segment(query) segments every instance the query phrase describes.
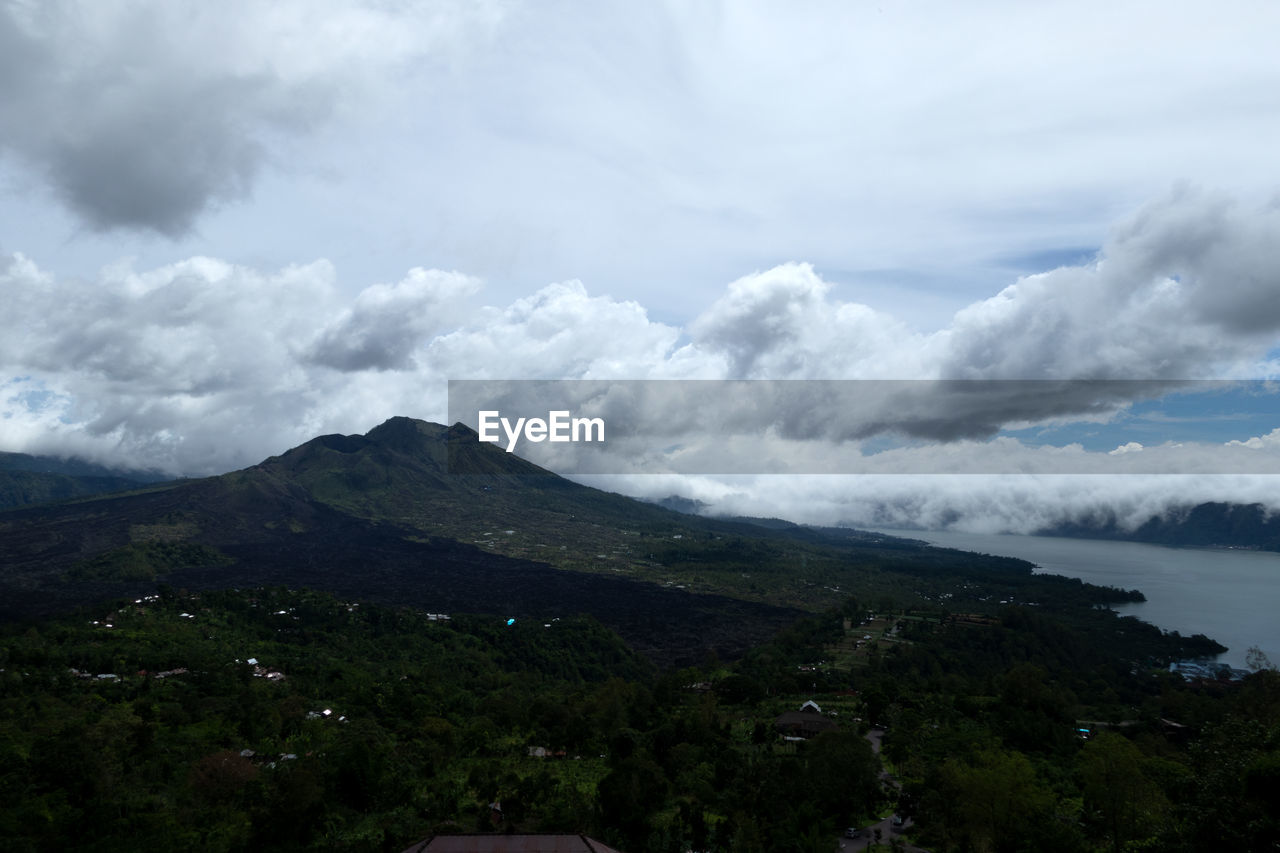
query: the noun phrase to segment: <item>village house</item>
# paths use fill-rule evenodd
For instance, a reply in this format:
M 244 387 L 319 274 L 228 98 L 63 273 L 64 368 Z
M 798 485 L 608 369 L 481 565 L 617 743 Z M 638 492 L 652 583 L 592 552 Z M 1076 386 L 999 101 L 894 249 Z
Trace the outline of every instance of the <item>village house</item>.
M 803 738 L 811 738 L 823 732 L 837 727 L 836 723 L 823 714 L 816 702 L 809 700 L 804 703 L 798 711 L 787 711 L 775 719 L 774 726 L 784 737 Z

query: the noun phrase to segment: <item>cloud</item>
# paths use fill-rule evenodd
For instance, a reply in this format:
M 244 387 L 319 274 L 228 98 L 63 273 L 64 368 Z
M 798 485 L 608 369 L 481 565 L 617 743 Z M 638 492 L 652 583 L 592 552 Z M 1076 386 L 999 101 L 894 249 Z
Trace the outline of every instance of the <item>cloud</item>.
M 273 268 L 325 254 L 354 281 L 393 280 L 418 264 L 484 276 L 499 307 L 548 282 L 581 278 L 593 292 L 641 302 L 660 319 L 681 325 L 719 295 L 723 283 L 791 259 L 810 261 L 842 302 L 870 305 L 915 329 L 936 330 L 957 308 L 989 295 L 1056 249 L 1098 246 L 1107 219 L 1183 177 L 1253 195 L 1280 177 L 1269 146 L 1280 118 L 1265 102 L 1280 80 L 1270 41 L 1280 10 L 1254 1 L 1153 16 L 1144 3 L 1040 4 L 1011 16 L 1000 3 L 955 10 L 943 2 L 883 8 L 814 1 L 799 9 L 759 3 L 702 5 L 441 0 L 234 0 L 216 5 L 187 0 L 3 0 L 0 4 L 0 166 L 7 250 L 18 249 L 83 276 L 127 251 L 153 266 L 204 253 Z M 180 250 L 154 238 L 156 230 L 181 237 Z
M 997 294 L 960 310 L 946 328 L 929 335 L 912 332 L 899 320 L 864 305 L 832 298 L 831 287 L 808 264 L 787 264 L 734 281 L 728 291 L 690 325 L 690 334 L 697 348 L 727 358 L 732 377 L 753 378 L 1182 379 L 1221 375 L 1224 366 L 1263 350 L 1280 324 L 1272 298 L 1280 289 L 1280 265 L 1265 247 L 1280 236 L 1280 217 L 1199 193 L 1181 192 L 1150 206 L 1118 232 L 1093 262 L 1023 277 Z M 1194 252 L 1185 247 L 1185 220 L 1210 219 Z M 1227 315 L 1246 319 L 1223 328 Z M 1182 252 L 1158 250 L 1181 245 Z
M 728 360 L 730 376 L 744 378 L 870 378 L 1171 380 L 1256 375 L 1258 360 L 1275 341 L 1280 324 L 1280 264 L 1273 247 L 1280 241 L 1280 203 L 1251 206 L 1207 192 L 1184 188 L 1152 203 L 1118 227 L 1092 262 L 1024 276 L 995 295 L 961 309 L 946 327 L 932 334 L 913 333 L 902 321 L 861 304 L 833 298 L 832 287 L 808 264 L 787 264 L 734 281 L 726 292 L 689 326 L 694 345 Z
M 674 352 L 679 336 L 679 329 L 650 320 L 644 307 L 633 301 L 618 301 L 605 296 L 591 296 L 579 280 L 548 285 L 529 297 L 520 298 L 504 309 L 486 307 L 456 330 L 433 339 L 425 354 L 437 371 L 449 378 L 537 379 L 542 378 L 617 378 L 680 370 L 684 356 Z
M 1113 521 L 1121 529 L 1133 530 L 1148 520 L 1203 502 L 1256 503 L 1280 512 L 1273 476 L 1228 475 L 1210 476 L 1199 475 L 803 475 L 799 474 L 713 477 L 608 475 L 578 478 L 591 486 L 655 500 L 677 494 L 703 502 L 705 514 L 784 518 L 801 523 L 904 529 L 952 529 L 970 532 L 1030 534 L 1066 523 Z
M 329 314 L 336 313 L 332 267 L 323 261 L 266 274 L 207 258 L 195 258 L 140 274 L 123 265 L 105 271 L 98 281 L 57 280 L 20 255 L 0 270 L 0 288 L 13 297 L 4 335 L 0 337 L 0 364 L 62 404 L 33 413 L 20 406 L 5 410 L 5 439 L 37 449 L 58 447 L 68 434 L 78 434 L 77 452 L 92 444 L 95 459 L 115 455 L 133 465 L 194 472 L 213 470 L 244 453 L 237 445 L 261 450 L 266 442 L 295 441 L 299 429 L 321 426 L 308 416 L 311 396 L 339 391 L 321 376 L 304 376 L 294 355 Z M 57 424 L 51 433 L 41 432 L 52 420 Z
M 1254 436 L 1244 440 L 1231 440 L 1225 443 L 1227 447 L 1241 447 L 1253 450 L 1275 450 L 1280 449 L 1280 427 L 1262 436 Z
M 374 285 L 359 294 L 352 307 L 321 333 L 309 356 L 314 362 L 343 371 L 374 370 L 403 370 L 413 366 L 413 352 L 434 332 L 441 331 L 447 322 L 457 319 L 456 302 L 478 290 L 480 281 L 461 274 L 414 268 L 405 279 L 395 285 Z
M 1205 458 L 1174 446 L 1155 448 L 1139 461 L 1116 462 L 1079 446 L 1031 446 L 1009 436 L 988 442 L 1003 429 L 1049 422 L 1071 424 L 1106 422 L 1137 400 L 1163 397 L 1171 388 L 1203 405 L 1253 410 L 1263 401 L 1261 384 L 1093 381 L 915 380 L 516 381 L 504 380 L 451 382 L 448 417 L 478 428 L 478 411 L 497 410 L 514 418 L 563 409 L 578 417 L 601 418 L 610 425 L 608 448 L 573 443 L 524 449 L 536 462 L 563 473 L 652 472 L 712 473 L 789 472 L 799 473 L 1058 472 L 1199 470 L 1216 471 L 1280 469 L 1279 461 L 1264 462 L 1259 454 L 1231 453 L 1214 446 Z
M 1279 323 L 1280 267 L 1273 247 L 1280 234 L 1280 212 L 1274 204 L 1246 208 L 1237 201 L 1184 188 L 1148 206 L 1113 232 L 1094 264 L 1061 268 L 1022 278 L 996 295 L 959 311 L 951 327 L 936 336 L 947 375 L 960 378 L 1058 378 L 1181 379 L 1223 375 L 1223 369 L 1238 371 L 1274 341 Z
M 1136 280 L 1159 278 L 1184 299 L 1186 309 L 1228 336 L 1251 338 L 1273 336 L 1280 319 L 1280 269 L 1276 262 L 1276 237 L 1280 232 L 1280 195 L 1267 204 L 1246 209 L 1229 197 L 1183 188 L 1165 202 L 1147 205 L 1130 223 L 1117 230 L 1107 248 L 1108 255 L 1117 258 L 1116 278 Z
M 831 286 L 808 263 L 788 263 L 738 279 L 729 285 L 726 293 L 692 323 L 689 331 L 697 348 L 727 358 L 730 378 L 919 378 L 927 369 L 922 357 L 927 349 L 925 337 L 909 332 L 901 321 L 857 303 L 833 301 L 830 297 Z M 895 351 L 900 358 L 885 359 L 889 351 Z
M 465 309 L 465 298 L 480 286 L 477 280 L 455 272 L 415 269 L 398 283 L 370 285 L 350 300 L 342 298 L 335 268 L 324 260 L 268 273 L 202 256 L 140 273 L 125 263 L 104 270 L 96 280 L 60 279 L 18 254 L 0 265 L 0 288 L 8 301 L 0 332 L 0 447 L 31 452 L 75 453 L 106 462 L 192 474 L 217 472 L 252 463 L 324 432 L 362 432 L 396 414 L 443 420 L 446 379 L 470 375 L 526 375 L 539 370 L 561 375 L 609 375 L 644 370 L 672 356 L 679 330 L 649 320 L 639 304 L 590 296 L 578 281 L 552 285 L 505 308 Z
M 987 396 L 887 397 L 860 419 L 821 393 L 822 383 L 779 383 L 771 402 L 732 410 L 740 431 L 715 446 L 682 449 L 687 456 L 703 453 L 709 470 L 722 459 L 761 460 L 751 432 L 763 428 L 792 444 L 776 470 L 821 470 L 868 438 L 891 429 L 945 444 L 895 448 L 874 463 L 883 471 L 995 470 L 1062 471 L 1062 459 L 1080 459 L 1078 471 L 1237 470 L 1213 466 L 1253 451 L 1270 452 L 1275 437 L 1236 436 L 1234 445 L 1169 447 L 1144 437 L 1144 451 L 1119 454 L 972 442 L 1002 427 L 1057 420 L 1107 419 L 1137 398 L 1155 395 L 1183 378 L 1269 375 L 1280 320 L 1243 323 L 1213 300 L 1216 292 L 1267 319 L 1266 297 L 1277 261 L 1259 247 L 1280 243 L 1280 219 L 1212 195 L 1183 191 L 1156 202 L 1122 224 L 1094 261 L 1028 276 L 958 313 L 953 323 L 933 334 L 913 333 L 897 318 L 845 298 L 810 265 L 792 262 L 739 278 L 686 327 L 655 321 L 640 303 L 592 293 L 578 280 L 554 283 L 504 305 L 482 305 L 478 281 L 460 272 L 414 269 L 398 281 L 371 285 L 350 298 L 336 268 L 322 260 L 269 272 L 202 256 L 140 272 L 122 263 L 89 280 L 62 278 L 18 254 L 0 266 L 0 287 L 8 298 L 0 344 L 0 377 L 4 377 L 0 442 L 9 449 L 74 452 L 188 473 L 206 473 L 248 464 L 321 433 L 363 431 L 394 414 L 444 420 L 446 379 L 972 378 L 994 381 Z M 688 425 L 710 409 L 707 398 L 694 393 L 661 402 L 673 425 Z M 618 394 L 598 402 L 623 415 L 655 401 Z M 1059 385 L 1019 382 L 1084 376 L 1107 382 Z
M 1130 441 L 1109 451 L 1109 455 L 1115 456 L 1124 454 L 1142 452 L 1145 448 L 1141 443 L 1134 441 Z
M 145 229 L 177 238 L 191 230 L 202 213 L 217 205 L 246 198 L 266 165 L 279 165 L 288 140 L 314 132 L 373 92 L 378 75 L 491 26 L 497 16 L 485 6 L 443 1 L 406 12 L 361 2 L 235 2 L 216 5 L 187 1 L 147 4 L 106 0 L 58 0 L 46 3 L 9 2 L 0 8 L 0 144 L 30 166 L 86 225 L 94 230 Z
M 704 476 L 769 474 L 892 475 L 1109 475 L 1120 476 L 1194 474 L 1213 476 L 1227 474 L 1280 475 L 1280 432 L 1223 442 L 1196 440 L 1127 443 L 1114 450 L 1089 449 L 1078 442 L 1031 444 L 1009 434 L 983 440 L 949 438 L 884 447 L 840 438 L 828 419 L 861 420 L 858 402 L 822 411 L 833 395 L 800 383 L 784 385 L 794 393 L 773 396 L 755 386 L 744 388 L 728 383 L 474 383 L 450 384 L 450 418 L 478 427 L 478 411 L 495 410 L 512 422 L 521 417 L 546 417 L 549 411 L 567 411 L 572 417 L 599 418 L 605 422 L 606 443 L 521 443 L 516 452 L 540 465 L 567 475 L 683 475 Z M 815 428 L 800 438 L 774 425 L 798 408 Z M 751 422 L 744 416 L 753 410 L 768 413 Z

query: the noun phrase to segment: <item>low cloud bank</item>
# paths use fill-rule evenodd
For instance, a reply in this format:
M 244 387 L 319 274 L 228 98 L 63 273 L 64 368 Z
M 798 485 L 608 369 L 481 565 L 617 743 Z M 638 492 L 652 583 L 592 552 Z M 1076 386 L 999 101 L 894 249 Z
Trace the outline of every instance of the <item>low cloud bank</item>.
M 1093 262 L 1028 276 L 958 313 L 947 327 L 924 334 L 866 305 L 840 300 L 813 266 L 793 262 L 742 277 L 684 328 L 653 321 L 643 305 L 592 293 L 579 281 L 558 282 L 505 306 L 477 306 L 483 283 L 461 271 L 414 269 L 397 282 L 375 284 L 348 299 L 332 265 L 323 260 L 266 272 L 201 256 L 144 272 L 122 263 L 90 281 L 61 278 L 22 254 L 0 259 L 0 287 L 8 301 L 0 325 L 0 448 L 30 452 L 83 455 L 96 461 L 199 475 L 248 465 L 323 432 L 362 432 L 396 413 L 442 421 L 447 379 L 1072 379 L 1169 381 L 1208 378 L 1273 378 L 1280 372 L 1274 352 L 1280 333 L 1280 206 L 1249 208 L 1213 194 L 1182 191 L 1152 204 L 1118 227 Z M 778 501 L 777 515 L 905 523 L 960 513 L 977 525 L 1029 525 L 1043 507 L 1086 507 L 1111 492 L 1125 518 L 1172 499 L 1261 499 L 1264 490 L 1239 479 L 1140 482 L 1130 475 L 1108 486 L 1028 480 L 994 487 L 962 476 L 946 487 L 889 476 L 841 491 L 820 477 L 820 485 L 774 485 L 758 500 Z M 978 415 L 983 430 L 1068 416 L 1107 418 L 1131 401 L 1119 398 L 1092 414 L 1057 398 L 1036 401 L 1012 395 L 1005 406 L 988 400 L 977 412 L 938 411 L 938 443 L 913 453 L 952 453 Z M 1262 432 L 1189 449 L 1210 456 L 1246 447 L 1268 453 L 1279 436 Z M 1093 453 L 1105 470 L 1133 471 L 1134 459 L 1176 451 L 1156 447 L 1133 453 Z M 818 455 L 850 435 L 814 435 L 807 451 Z M 1037 452 L 1020 446 L 973 452 Z
M 1273 477 L 1240 475 L 1202 476 L 1160 475 L 947 476 L 943 475 L 881 476 L 792 476 L 744 477 L 590 477 L 576 478 L 591 485 L 657 501 L 675 494 L 701 502 L 700 514 L 782 518 L 800 523 L 894 529 L 953 530 L 980 533 L 1034 533 L 1067 524 L 1109 524 L 1130 531 L 1151 519 L 1204 502 L 1261 504 L 1271 512 L 1280 511 Z

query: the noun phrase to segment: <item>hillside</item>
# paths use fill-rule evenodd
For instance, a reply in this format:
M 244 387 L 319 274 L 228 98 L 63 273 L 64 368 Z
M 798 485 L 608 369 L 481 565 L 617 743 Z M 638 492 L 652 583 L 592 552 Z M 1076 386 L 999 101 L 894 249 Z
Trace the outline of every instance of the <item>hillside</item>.
M 1038 531 L 1039 535 L 1131 541 L 1179 547 L 1222 547 L 1280 551 L 1280 515 L 1270 513 L 1262 504 L 1234 504 L 1219 502 L 1209 502 L 1196 505 L 1174 508 L 1161 515 L 1151 517 L 1133 530 L 1121 526 L 1113 514 L 1100 515 Z
M 0 452 L 0 509 L 25 505 L 46 503 L 136 488 L 143 484 L 157 482 L 164 479 L 155 473 L 130 470 L 111 469 L 76 459 L 67 459 L 18 453 Z
M 1140 595 L 1032 573 L 1024 561 L 942 550 L 881 536 L 693 517 L 574 483 L 484 443 L 467 429 L 395 417 L 362 436 L 322 436 L 244 470 L 206 479 L 153 485 L 133 492 L 0 513 L 0 616 L 12 619 L 56 612 L 111 596 L 147 593 L 163 582 L 177 588 L 203 589 L 270 584 L 318 589 L 434 611 L 463 611 L 538 617 L 590 612 L 654 659 L 668 665 L 702 657 L 708 650 L 731 658 L 770 635 L 800 613 L 839 605 L 854 591 L 869 601 L 993 612 L 1003 603 L 1022 602 L 1065 613 Z
M 249 468 L 218 477 L 0 513 L 0 644 L 0 835 L 26 850 L 61 849 L 83 842 L 85 825 L 102 849 L 266 849 L 397 850 L 436 831 L 586 831 L 630 851 L 829 849 L 843 827 L 877 827 L 930 849 L 1104 850 L 1138 841 L 1153 849 L 1259 849 L 1273 837 L 1275 748 L 1253 721 L 1277 719 L 1275 673 L 1195 684 L 1167 671 L 1168 661 L 1221 651 L 1207 637 L 1182 638 L 1095 605 L 1141 595 L 1033 573 L 1027 563 L 842 529 L 807 528 L 774 519 L 696 518 L 578 485 L 476 441 L 467 429 L 396 418 L 362 436 L 322 436 Z M 779 715 L 816 700 L 829 727 L 810 742 L 788 740 Z M 1150 817 L 1119 827 L 1110 815 L 1132 803 L 1151 805 Z M 1129 799 L 1111 801 L 1114 777 Z M 911 822 L 892 831 L 892 813 Z

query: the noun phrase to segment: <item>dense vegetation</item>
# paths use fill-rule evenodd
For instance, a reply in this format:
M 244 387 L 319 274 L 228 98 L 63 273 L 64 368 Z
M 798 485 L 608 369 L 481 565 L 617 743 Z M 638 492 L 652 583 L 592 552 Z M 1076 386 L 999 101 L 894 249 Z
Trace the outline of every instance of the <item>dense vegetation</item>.
M 869 806 L 875 797 L 874 759 L 858 733 L 832 734 L 806 756 L 733 750 L 728 722 L 712 697 L 685 690 L 686 671 L 660 675 L 600 625 L 585 616 L 533 623 L 454 615 L 451 619 L 342 601 L 317 593 L 260 590 L 182 595 L 168 592 L 96 613 L 10 631 L 3 641 L 0 711 L 0 833 L 9 849 L 62 849 L 90 843 L 97 849 L 399 849 L 432 831 L 518 828 L 593 832 L 623 843 L 673 849 L 692 837 L 723 847 L 740 828 L 733 815 L 750 801 L 777 819 L 784 835 L 803 829 L 808 817 L 793 814 L 785 792 L 805 779 L 823 779 L 822 812 L 835 816 Z M 747 800 L 730 795 L 749 785 L 764 786 Z
M 9 849 L 61 849 L 91 842 L 97 849 L 235 849 L 249 846 L 399 849 L 439 824 L 489 828 L 488 803 L 501 799 L 509 816 L 544 825 L 575 825 L 590 817 L 591 790 L 609 768 L 597 758 L 608 738 L 631 721 L 632 692 L 651 680 L 652 668 L 596 622 L 582 617 L 535 624 L 463 617 L 434 621 L 425 614 L 343 602 L 322 594 L 263 590 L 179 595 L 170 592 L 94 614 L 12 631 L 4 638 L 0 732 L 3 816 L 0 829 Z M 525 757 L 527 745 L 571 749 L 589 759 L 551 766 Z
M 0 643 L 0 832 L 8 849 L 299 849 L 398 850 L 433 831 L 584 830 L 628 850 L 828 851 L 844 826 L 868 824 L 894 809 L 916 818 L 916 839 L 938 850 L 1000 850 L 1261 849 L 1280 838 L 1280 676 L 1262 671 L 1237 688 L 1188 688 L 1179 679 L 1130 660 L 1144 650 L 1105 627 L 1075 628 L 1028 608 L 1007 607 L 996 620 L 964 623 L 939 610 L 868 622 L 856 602 L 796 624 L 730 667 L 711 659 L 698 668 L 660 672 L 592 619 L 574 616 L 548 622 L 456 615 L 450 619 L 285 589 L 184 593 L 165 588 L 158 595 L 52 621 L 8 628 Z M 841 726 L 799 746 L 778 739 L 771 720 L 812 696 Z M 903 789 L 878 781 L 879 761 L 863 734 L 871 721 L 885 725 L 884 752 Z M 841 645 L 872 630 L 877 640 L 842 660 Z M 1077 737 L 1080 719 L 1091 720 L 1092 740 Z
M 31 504 L 38 504 L 135 488 L 145 483 L 155 482 L 162 478 L 150 472 L 112 470 L 78 460 L 69 460 L 18 453 L 0 452 L 0 509 Z
M 452 459 L 456 429 L 397 418 L 363 436 L 324 436 L 241 473 L 0 514 L 0 690 L 0 840 L 6 850 L 269 849 L 398 850 L 436 830 L 584 830 L 626 851 L 830 851 L 844 827 L 872 827 L 897 845 L 883 818 L 897 809 L 911 838 L 937 851 L 1275 849 L 1280 808 L 1280 678 L 1265 670 L 1240 683 L 1187 684 L 1167 671 L 1168 662 L 1222 651 L 1211 639 L 1168 634 L 1104 608 L 1142 595 L 1034 573 L 1025 561 L 930 548 L 902 539 L 768 521 L 695 519 L 574 484 L 474 440 Z M 828 729 L 807 742 L 781 739 L 774 719 L 816 698 Z
M 1037 614 L 1013 608 L 994 627 L 957 629 L 918 621 L 905 635 L 917 639 L 878 659 L 868 673 L 889 728 L 884 752 L 905 778 L 905 808 L 921 819 L 923 841 L 934 849 L 1049 850 L 1271 850 L 1280 840 L 1280 677 L 1270 669 L 1253 675 L 1242 684 L 1222 683 L 1190 688 L 1174 673 L 1130 664 L 1105 632 L 1076 632 Z
M 817 697 L 826 707 L 838 707 L 848 685 L 856 689 L 855 712 L 883 726 L 883 759 L 897 781 L 896 811 L 913 821 L 912 841 L 935 851 L 1273 850 L 1280 841 L 1280 674 L 1267 666 L 1242 681 L 1189 684 L 1147 657 L 1160 643 L 1157 631 L 1125 619 L 1074 625 L 1027 608 L 1007 606 L 996 619 L 958 619 L 942 612 L 902 614 L 860 623 L 861 610 L 851 600 L 844 611 L 807 620 L 747 657 L 717 689 L 760 705 L 769 690 Z M 869 631 L 878 639 L 856 657 L 840 661 L 849 638 Z

